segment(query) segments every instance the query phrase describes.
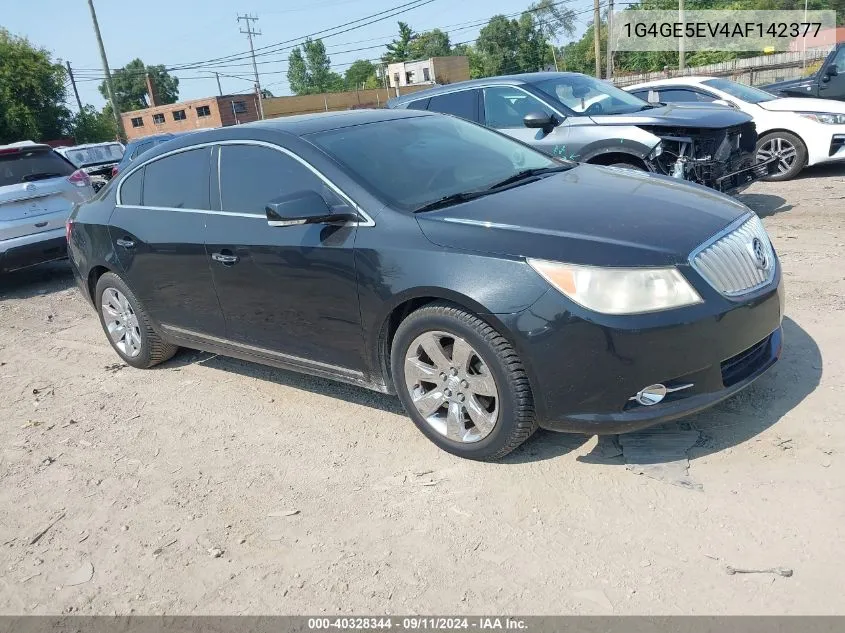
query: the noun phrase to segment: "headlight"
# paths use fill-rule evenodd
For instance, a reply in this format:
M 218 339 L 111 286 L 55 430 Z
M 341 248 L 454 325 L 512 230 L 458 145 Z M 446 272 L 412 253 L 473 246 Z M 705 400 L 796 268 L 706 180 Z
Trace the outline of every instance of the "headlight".
M 647 313 L 701 303 L 702 299 L 676 268 L 608 268 L 584 266 L 533 259 L 528 259 L 528 264 L 560 292 L 583 307 L 596 312 L 615 315 Z
M 801 116 L 825 124 L 845 124 L 845 114 L 827 113 L 797 112 Z
M 647 159 L 651 160 L 659 157 L 662 153 L 662 139 L 652 150 L 647 157 Z

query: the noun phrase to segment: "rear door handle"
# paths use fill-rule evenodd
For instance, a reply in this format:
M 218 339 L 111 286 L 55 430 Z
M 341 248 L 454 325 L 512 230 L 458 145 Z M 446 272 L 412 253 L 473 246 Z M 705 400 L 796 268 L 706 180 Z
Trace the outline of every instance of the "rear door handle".
M 234 264 L 239 261 L 239 257 L 235 255 L 219 253 L 212 253 L 211 257 L 215 261 L 228 265 Z
M 121 238 L 116 240 L 116 244 L 121 247 L 129 249 L 134 248 L 135 244 L 133 240 L 126 238 Z

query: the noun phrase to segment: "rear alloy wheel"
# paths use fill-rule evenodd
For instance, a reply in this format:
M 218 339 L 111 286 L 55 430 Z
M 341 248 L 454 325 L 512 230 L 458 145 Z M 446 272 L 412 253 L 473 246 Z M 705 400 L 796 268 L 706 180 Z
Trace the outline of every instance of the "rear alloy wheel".
M 131 290 L 119 276 L 108 271 L 99 278 L 95 292 L 95 299 L 102 326 L 113 348 L 126 363 L 137 368 L 147 368 L 171 358 L 179 348 L 166 342 L 155 332 L 145 311 Z
M 802 141 L 795 135 L 785 132 L 776 132 L 762 136 L 758 141 L 756 157 L 758 162 L 763 162 L 773 158 L 777 158 L 777 171 L 765 179 L 771 181 L 783 181 L 793 179 L 803 168 L 807 159 L 807 151 Z
M 401 323 L 394 338 L 391 361 L 394 384 L 406 410 L 420 430 L 438 446 L 451 453 L 471 459 L 492 460 L 502 457 L 524 442 L 535 431 L 533 401 L 524 368 L 507 340 L 481 319 L 455 306 L 444 304 L 430 304 L 413 313 Z

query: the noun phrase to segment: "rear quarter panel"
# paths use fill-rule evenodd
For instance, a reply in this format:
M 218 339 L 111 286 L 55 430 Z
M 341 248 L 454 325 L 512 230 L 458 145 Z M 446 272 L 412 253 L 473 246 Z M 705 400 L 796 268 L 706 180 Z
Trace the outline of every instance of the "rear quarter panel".
M 75 271 L 81 281 L 81 289 L 86 299 L 93 303 L 92 289 L 89 282 L 96 268 L 101 267 L 109 271 L 119 271 L 120 267 L 109 232 L 108 223 L 114 209 L 114 193 L 116 189 L 114 186 L 107 188 L 105 196 L 98 196 L 94 199 L 77 206 L 69 217 L 73 224 L 68 245 L 68 254 Z

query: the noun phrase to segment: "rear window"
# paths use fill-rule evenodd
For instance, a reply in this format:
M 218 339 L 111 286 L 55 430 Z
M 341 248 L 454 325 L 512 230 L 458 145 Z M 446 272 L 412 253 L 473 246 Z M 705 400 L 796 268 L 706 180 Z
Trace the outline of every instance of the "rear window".
M 117 143 L 105 145 L 85 148 L 70 148 L 65 151 L 65 156 L 70 159 L 73 163 L 79 167 L 108 162 L 115 162 L 120 161 L 123 155 L 123 148 Z
M 0 154 L 0 187 L 53 178 L 69 176 L 74 171 L 74 167 L 67 161 L 62 158 L 52 150 L 39 148 L 28 150 L 17 151 L 7 154 Z

